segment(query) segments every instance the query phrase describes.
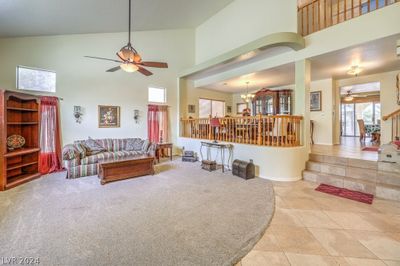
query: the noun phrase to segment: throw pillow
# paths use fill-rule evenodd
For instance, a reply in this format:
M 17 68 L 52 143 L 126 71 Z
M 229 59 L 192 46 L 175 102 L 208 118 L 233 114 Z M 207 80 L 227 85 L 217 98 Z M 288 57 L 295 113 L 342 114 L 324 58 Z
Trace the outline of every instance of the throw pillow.
M 86 150 L 85 146 L 81 143 L 78 143 L 74 144 L 75 148 L 78 152 L 79 154 L 79 158 L 81 158 L 81 159 L 85 157 L 86 157 L 87 150 Z
M 125 149 L 127 151 L 136 151 L 140 150 L 141 144 L 142 146 L 142 140 L 138 138 L 133 138 L 135 139 L 128 139 L 126 140 Z
M 88 140 L 85 141 L 85 146 L 87 150 L 87 155 L 93 155 L 107 151 L 106 150 L 106 149 L 93 139 L 89 137 Z
M 78 150 L 76 149 L 74 145 L 70 144 L 69 144 L 65 146 L 64 147 L 62 151 L 62 156 L 63 160 L 72 160 L 78 158 L 79 158 L 80 154 Z

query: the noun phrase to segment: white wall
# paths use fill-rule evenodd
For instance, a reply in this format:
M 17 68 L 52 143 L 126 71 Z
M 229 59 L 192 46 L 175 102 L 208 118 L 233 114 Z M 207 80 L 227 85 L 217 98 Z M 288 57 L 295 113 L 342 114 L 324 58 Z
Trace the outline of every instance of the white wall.
M 335 97 L 333 83 L 333 79 L 325 79 L 311 82 L 311 92 L 316 91 L 322 91 L 322 105 L 321 111 L 314 111 L 310 112 L 310 118 L 314 123 L 314 144 L 334 145 L 334 132 L 335 102 Z
M 400 69 L 397 71 L 395 71 L 363 76 L 339 80 L 337 80 L 336 91 L 338 92 L 340 87 L 358 84 L 373 82 L 380 82 L 381 86 L 380 98 L 381 104 L 381 112 L 382 116 L 387 115 L 396 110 L 400 108 L 400 107 L 396 102 L 396 75 L 400 73 Z M 389 142 L 391 138 L 391 126 L 390 121 L 386 121 L 381 120 L 382 126 L 381 132 L 382 134 L 381 139 L 381 143 L 385 144 Z M 340 120 L 338 115 L 336 119 L 337 130 L 340 130 Z M 336 111 L 339 112 L 339 106 L 337 106 Z
M 154 76 L 146 77 L 137 72 L 131 74 L 121 71 L 106 74 L 106 70 L 116 65 L 116 63 L 85 58 L 83 56 L 88 55 L 112 58 L 116 57 L 115 53 L 127 42 L 127 33 L 93 34 L 0 39 L 0 89 L 15 89 L 15 70 L 17 65 L 22 65 L 53 70 L 57 71 L 57 91 L 56 95 L 64 99 L 61 103 L 61 112 L 63 139 L 65 145 L 77 139 L 83 139 L 89 136 L 95 138 L 116 137 L 147 137 L 147 86 L 153 85 L 167 88 L 167 103 L 170 107 L 171 137 L 176 142 L 177 132 L 177 114 L 178 96 L 177 81 L 178 73 L 194 64 L 194 30 L 171 30 L 167 31 L 159 31 L 137 32 L 133 33 L 133 44 L 141 54 L 145 61 L 164 61 L 169 63 L 169 69 L 152 69 Z M 121 106 L 121 127 L 110 129 L 98 129 L 98 105 L 114 105 Z M 76 123 L 73 117 L 73 105 L 80 105 L 84 107 L 85 111 L 81 125 Z M 140 109 L 140 122 L 136 125 L 133 119 L 133 109 Z
M 229 51 L 272 33 L 281 32 L 297 32 L 297 0 L 291 0 L 278 1 L 274 0 L 234 0 L 234 1 L 202 24 L 196 28 L 196 64 L 200 63 Z
M 305 163 L 308 158 L 308 153 L 304 146 L 298 147 L 288 147 L 284 148 L 272 147 L 266 147 L 254 145 L 250 145 L 233 143 L 233 156 L 232 160 L 237 159 L 248 161 L 252 159 L 256 167 L 256 176 L 263 178 L 279 181 L 294 181 L 302 179 L 302 171 L 305 167 Z M 200 154 L 201 140 L 185 138 L 180 137 L 177 142 L 178 148 L 185 147 L 185 150 L 191 150 Z M 220 154 L 216 154 L 216 150 L 213 150 L 210 159 L 215 160 L 219 163 L 221 163 Z M 206 156 L 206 149 L 203 147 L 203 156 Z M 227 157 L 225 162 L 227 162 Z

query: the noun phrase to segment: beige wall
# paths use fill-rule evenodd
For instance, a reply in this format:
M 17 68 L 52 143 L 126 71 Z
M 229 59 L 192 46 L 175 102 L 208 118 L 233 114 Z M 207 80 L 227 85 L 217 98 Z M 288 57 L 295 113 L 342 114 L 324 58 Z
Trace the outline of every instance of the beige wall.
M 381 112 L 382 116 L 386 115 L 400 108 L 400 107 L 396 102 L 396 75 L 400 73 L 400 69 L 397 71 L 387 72 L 378 74 L 362 76 L 347 79 L 337 80 L 336 85 L 336 93 L 338 93 L 340 87 L 345 86 L 364 83 L 373 82 L 380 82 L 381 86 L 380 101 L 381 99 Z M 391 137 L 391 126 L 390 121 L 382 121 L 381 140 L 382 143 L 386 143 L 390 141 Z M 335 120 L 336 124 L 336 133 L 339 137 L 340 123 L 340 118 L 338 115 Z M 339 106 L 336 107 L 336 112 L 339 112 Z
M 297 32 L 297 0 L 291 0 L 278 1 L 272 0 L 234 0 L 234 1 L 202 24 L 196 28 L 196 63 L 200 63 L 229 51 L 272 33 L 279 32 Z
M 225 106 L 232 106 L 232 113 L 227 113 L 225 109 L 225 115 L 230 115 L 234 114 L 233 105 L 233 94 L 221 92 L 204 88 L 194 88 L 192 82 L 188 81 L 189 87 L 188 85 L 183 93 L 182 91 L 181 100 L 181 117 L 185 117 L 185 118 L 189 116 L 194 117 L 199 117 L 199 99 L 201 98 L 217 100 L 225 101 Z M 188 105 L 195 105 L 195 113 L 188 113 Z
M 177 82 L 178 73 L 194 64 L 194 30 L 171 30 L 169 31 L 159 31 L 137 32 L 133 33 L 134 46 L 141 54 L 145 60 L 154 61 L 162 60 L 169 63 L 169 69 L 152 69 L 154 76 L 146 77 L 138 73 L 129 74 L 122 71 L 109 74 L 104 71 L 116 65 L 116 63 L 85 58 L 82 56 L 87 55 L 115 58 L 115 54 L 127 41 L 127 33 L 94 34 L 20 38 L 0 39 L 0 88 L 7 89 L 15 89 L 15 70 L 17 65 L 22 65 L 53 70 L 57 72 L 57 96 L 64 98 L 61 104 L 61 113 L 63 137 L 64 143 L 69 143 L 77 139 L 82 139 L 90 136 L 94 138 L 117 137 L 147 137 L 147 114 L 148 94 L 147 89 L 149 85 L 159 86 L 167 88 L 167 103 L 170 107 L 171 137 L 176 142 L 177 132 L 178 95 Z M 98 110 L 98 105 L 114 105 L 121 106 L 121 128 L 99 129 L 97 116 Z M 73 117 L 73 105 L 79 105 L 84 107 L 84 116 L 81 124 L 76 123 Z M 136 124 L 133 118 L 133 112 L 136 108 L 140 111 L 140 122 Z

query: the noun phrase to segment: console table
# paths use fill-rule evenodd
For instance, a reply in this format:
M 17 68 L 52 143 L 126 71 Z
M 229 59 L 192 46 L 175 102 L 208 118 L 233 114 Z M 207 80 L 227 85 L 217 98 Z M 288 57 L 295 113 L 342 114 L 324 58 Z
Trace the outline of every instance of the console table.
M 225 170 L 225 166 L 227 166 L 227 170 L 231 170 L 229 165 L 232 158 L 233 149 L 233 145 L 231 144 L 225 144 L 210 142 L 201 142 L 200 151 L 200 153 L 202 161 L 204 160 L 203 153 L 203 147 L 206 148 L 207 160 L 211 160 L 211 150 L 216 148 L 217 152 L 216 158 L 217 156 L 218 158 L 219 152 L 221 157 L 222 171 L 223 173 Z M 225 152 L 228 151 L 228 157 L 227 164 L 225 164 Z

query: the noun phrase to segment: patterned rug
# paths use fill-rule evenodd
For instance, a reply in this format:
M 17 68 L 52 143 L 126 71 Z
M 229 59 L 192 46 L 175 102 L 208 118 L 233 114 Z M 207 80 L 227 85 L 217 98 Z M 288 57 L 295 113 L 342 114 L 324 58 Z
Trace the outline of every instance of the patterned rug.
M 333 186 L 325 184 L 320 184 L 315 190 L 329 194 L 334 195 L 341 197 L 368 204 L 372 204 L 374 195 L 351 190 L 349 190 L 344 188 L 340 188 Z
M 367 151 L 378 152 L 379 148 L 378 146 L 372 146 L 370 147 L 366 147 L 362 148 L 362 151 Z

